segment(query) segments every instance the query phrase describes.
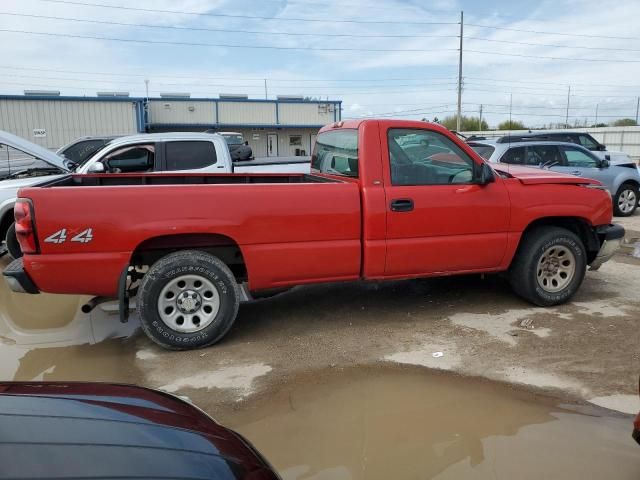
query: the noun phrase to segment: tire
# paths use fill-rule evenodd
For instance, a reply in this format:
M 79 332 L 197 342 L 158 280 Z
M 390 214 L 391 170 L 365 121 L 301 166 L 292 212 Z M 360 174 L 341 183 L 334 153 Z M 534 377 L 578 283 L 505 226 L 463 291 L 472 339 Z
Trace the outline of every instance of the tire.
M 516 294 L 536 305 L 543 307 L 557 305 L 567 302 L 576 292 L 582 283 L 586 272 L 586 253 L 585 248 L 580 238 L 570 231 L 561 227 L 545 226 L 529 231 L 522 240 L 509 271 L 509 283 Z
M 239 307 L 240 293 L 238 285 L 231 271 L 220 259 L 204 252 L 195 250 L 186 250 L 167 255 L 154 264 L 142 279 L 138 294 L 138 310 L 143 330 L 150 339 L 164 348 L 172 350 L 183 350 L 207 347 L 221 340 L 230 329 L 235 321 Z
M 9 228 L 6 235 L 6 246 L 8 251 L 11 256 L 15 259 L 21 258 L 23 255 L 19 244 L 16 235 L 15 227 L 15 223 L 12 223 Z
M 627 217 L 633 215 L 638 205 L 639 194 L 638 196 L 639 189 L 637 185 L 630 183 L 624 183 L 618 190 L 612 200 L 613 200 L 614 216 Z

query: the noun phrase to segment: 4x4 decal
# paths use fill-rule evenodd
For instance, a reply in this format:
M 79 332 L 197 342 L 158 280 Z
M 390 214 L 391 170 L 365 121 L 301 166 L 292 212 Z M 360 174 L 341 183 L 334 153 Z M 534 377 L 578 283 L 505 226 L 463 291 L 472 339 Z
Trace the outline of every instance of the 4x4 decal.
M 48 237 L 43 241 L 46 243 L 61 244 L 65 243 L 68 239 L 69 234 L 67 229 L 65 228 L 54 233 Z M 71 238 L 70 241 L 80 243 L 90 243 L 93 239 L 93 232 L 92 228 L 88 228 L 79 233 Z

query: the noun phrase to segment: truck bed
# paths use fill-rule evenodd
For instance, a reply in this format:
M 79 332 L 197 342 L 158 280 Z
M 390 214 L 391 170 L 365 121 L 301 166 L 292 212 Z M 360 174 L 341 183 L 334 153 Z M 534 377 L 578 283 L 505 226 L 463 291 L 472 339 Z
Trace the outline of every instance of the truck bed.
M 31 199 L 37 224 L 37 234 L 40 254 L 24 256 L 24 263 L 42 291 L 54 293 L 81 293 L 91 295 L 115 296 L 120 274 L 139 249 L 167 242 L 176 235 L 193 240 L 238 247 L 249 274 L 249 288 L 255 290 L 322 281 L 358 279 L 361 271 L 361 222 L 359 184 L 311 175 L 120 174 L 116 175 L 79 175 L 63 177 L 36 187 L 21 190 L 20 197 Z M 73 272 L 80 271 L 90 262 L 94 273 L 79 284 Z

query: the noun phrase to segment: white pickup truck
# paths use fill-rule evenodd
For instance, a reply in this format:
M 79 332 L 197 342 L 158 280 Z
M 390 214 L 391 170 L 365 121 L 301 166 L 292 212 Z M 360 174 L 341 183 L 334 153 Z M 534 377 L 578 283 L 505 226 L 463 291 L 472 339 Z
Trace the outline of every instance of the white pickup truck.
M 142 134 L 115 138 L 75 170 L 76 174 L 104 173 L 165 172 L 222 173 L 310 173 L 310 157 L 275 157 L 233 162 L 225 138 L 219 134 L 180 132 L 166 133 Z M 12 151 L 14 156 L 20 158 L 24 168 L 16 170 L 14 161 L 13 173 L 0 177 L 0 237 L 13 257 L 21 256 L 13 228 L 13 208 L 18 189 L 51 179 L 55 175 L 70 173 L 64 158 L 55 153 L 15 135 L 0 130 L 0 145 Z

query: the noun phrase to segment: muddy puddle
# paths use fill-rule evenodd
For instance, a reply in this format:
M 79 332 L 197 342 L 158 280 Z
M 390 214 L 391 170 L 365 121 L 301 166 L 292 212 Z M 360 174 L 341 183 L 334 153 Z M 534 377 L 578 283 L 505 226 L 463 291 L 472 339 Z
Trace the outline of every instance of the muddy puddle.
M 0 277 L 0 380 L 85 380 L 108 381 L 135 381 L 135 375 L 132 368 L 135 351 L 122 340 L 131 336 L 138 326 L 135 318 L 127 324 L 119 324 L 116 304 L 103 304 L 89 314 L 82 314 L 81 307 L 90 297 L 51 295 L 41 294 L 37 295 L 15 294 L 10 291 L 4 279 Z M 0 262 L 0 271 L 8 262 L 4 258 Z
M 602 410 L 590 408 L 583 413 L 554 404 L 551 400 L 491 383 L 434 373 L 428 370 L 388 368 L 332 370 L 300 379 L 243 406 L 237 411 L 218 413 L 217 418 L 247 436 L 287 480 L 414 479 L 524 479 L 561 478 L 565 480 L 592 478 L 639 479 L 640 475 L 640 449 L 630 437 L 631 419 L 603 415 Z

